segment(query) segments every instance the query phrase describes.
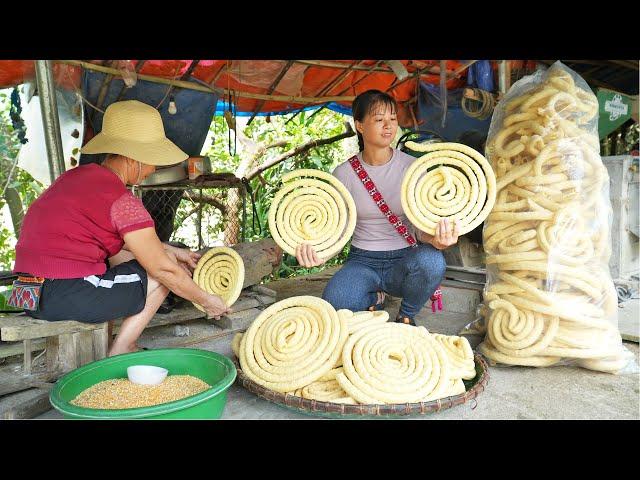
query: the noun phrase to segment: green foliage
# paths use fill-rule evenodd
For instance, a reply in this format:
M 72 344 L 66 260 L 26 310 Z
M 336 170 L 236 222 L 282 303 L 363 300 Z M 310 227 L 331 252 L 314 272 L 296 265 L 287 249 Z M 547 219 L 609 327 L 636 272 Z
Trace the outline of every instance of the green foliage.
M 9 189 L 14 189 L 20 197 L 22 212 L 26 213 L 27 208 L 40 194 L 43 190 L 43 186 L 35 180 L 25 171 L 17 167 L 13 168 L 19 152 L 20 144 L 18 137 L 18 132 L 14 129 L 9 115 L 10 105 L 10 89 L 0 90 L 0 194 L 5 190 L 5 186 Z M 1 215 L 2 221 L 0 228 L 0 270 L 11 270 L 15 258 L 15 243 L 17 239 L 9 214 Z M 0 195 L 0 211 L 6 206 L 6 198 Z M 11 177 L 9 181 L 9 175 L 12 170 Z M 29 137 L 28 130 L 25 136 Z
M 287 159 L 264 171 L 260 178 L 256 177 L 250 183 L 255 197 L 256 216 L 254 220 L 250 200 L 247 199 L 247 217 L 245 239 L 249 241 L 270 237 L 268 226 L 268 213 L 273 197 L 280 187 L 282 175 L 294 169 L 318 169 L 329 173 L 340 163 L 357 151 L 357 142 L 353 136 L 333 143 L 312 148 L 301 154 Z M 288 115 L 269 117 L 258 116 L 242 132 L 251 142 L 264 147 L 280 142 L 285 141 L 283 146 L 267 149 L 258 161 L 258 165 L 266 163 L 307 142 L 336 136 L 344 132 L 347 116 L 325 109 L 312 117 L 312 112 L 301 112 L 298 116 Z M 235 172 L 242 159 L 252 154 L 238 142 L 237 155 L 230 155 L 226 124 L 223 118 L 215 118 L 210 129 L 214 132 L 214 142 L 206 155 L 213 159 L 215 169 Z M 343 263 L 349 248 L 345 247 L 344 251 L 320 267 L 308 269 L 299 266 L 295 257 L 285 254 L 281 267 L 274 273 L 274 278 L 284 278 L 318 272 L 330 266 Z M 252 222 L 259 222 L 262 228 L 262 232 L 252 229 Z M 238 120 L 239 129 L 245 123 Z

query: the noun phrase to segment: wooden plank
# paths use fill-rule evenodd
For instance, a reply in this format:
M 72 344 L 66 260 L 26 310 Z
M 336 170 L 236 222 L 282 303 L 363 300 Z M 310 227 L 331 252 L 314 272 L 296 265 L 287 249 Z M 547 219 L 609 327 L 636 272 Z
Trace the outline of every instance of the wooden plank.
M 11 343 L 6 343 L 0 344 L 0 359 L 12 356 L 22 355 L 24 350 L 23 343 L 21 342 L 13 342 Z M 44 350 L 45 346 L 45 339 L 32 339 L 31 342 L 31 352 L 35 352 L 37 351 Z
M 260 294 L 273 297 L 277 297 L 277 292 L 274 290 L 267 287 L 263 285 L 254 285 L 249 289 Z
M 188 306 L 178 308 L 167 314 L 156 314 L 149 323 L 146 328 L 152 328 L 189 321 L 202 318 L 206 318 L 206 314 L 197 309 L 191 305 L 186 305 Z M 115 321 L 113 332 L 115 334 L 119 333 L 122 322 L 122 318 Z
M 99 360 L 104 358 L 107 356 L 108 344 L 108 324 L 104 324 L 104 328 L 97 330 L 92 331 L 94 359 Z
M 58 362 L 63 374 L 77 368 L 77 348 L 73 332 L 68 334 L 59 335 L 58 340 L 59 338 Z
M 211 335 L 202 336 L 194 338 L 190 338 L 189 340 L 177 342 L 167 346 L 167 348 L 182 348 L 221 338 L 245 331 L 247 329 L 238 329 L 236 330 L 228 330 L 218 333 Z
M 55 377 L 47 373 L 40 373 L 38 374 L 33 374 L 28 376 L 12 375 L 4 375 L 0 381 L 0 397 L 17 392 L 40 386 L 43 384 L 55 379 Z
M 271 296 L 263 295 L 258 295 L 254 298 L 259 302 L 261 307 L 264 307 L 272 304 L 276 301 L 275 297 Z
M 59 337 L 55 336 L 56 337 L 48 337 L 46 340 L 46 370 L 49 374 L 53 374 L 54 372 L 58 371 L 59 367 Z
M 0 418 L 5 419 L 29 419 L 34 418 L 43 413 L 51 409 L 51 405 L 49 401 L 49 391 L 37 389 L 33 394 L 26 396 L 27 398 L 5 409 L 0 412 Z
M 39 322 L 39 320 L 35 320 L 25 315 L 21 314 L 11 314 L 0 318 L 0 328 L 10 327 L 14 326 L 29 325 L 32 321 Z
M 32 348 L 32 344 L 30 339 L 28 339 L 23 341 L 23 375 L 31 375 L 32 369 L 32 358 L 31 354 Z
M 76 343 L 77 353 L 77 363 L 78 367 L 85 365 L 94 361 L 93 334 L 93 332 L 79 332 L 74 334 L 74 339 Z
M 217 326 L 224 329 L 247 329 L 255 319 L 263 311 L 256 308 L 252 308 L 250 309 L 224 315 L 218 320 L 214 320 L 213 323 Z
M 240 299 L 233 304 L 231 308 L 234 313 L 254 308 L 260 306 L 260 302 L 253 298 L 244 297 L 240 297 Z
M 167 314 L 156 314 L 145 329 L 158 327 L 200 319 L 207 318 L 207 314 L 190 305 L 178 308 Z M 232 307 L 233 312 L 238 312 L 258 307 L 262 304 L 255 298 L 250 297 L 246 295 L 241 295 L 241 297 L 236 301 Z M 119 333 L 123 319 L 117 319 L 113 328 L 114 334 Z M 274 303 L 265 297 L 261 297 L 264 304 Z
M 58 321 L 52 322 L 34 319 L 26 317 L 7 317 L 0 319 L 0 338 L 4 341 L 14 341 L 48 337 L 84 331 L 89 331 L 101 328 L 101 324 L 92 324 L 73 321 Z

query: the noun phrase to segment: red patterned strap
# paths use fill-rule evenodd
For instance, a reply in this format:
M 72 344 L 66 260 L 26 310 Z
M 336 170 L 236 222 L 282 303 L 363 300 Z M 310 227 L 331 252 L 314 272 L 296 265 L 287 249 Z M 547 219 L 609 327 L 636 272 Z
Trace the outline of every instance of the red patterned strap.
M 417 247 L 417 243 L 414 237 L 409 232 L 407 228 L 403 223 L 398 216 L 393 213 L 389 207 L 381 194 L 357 157 L 358 156 L 354 156 L 348 160 L 358 177 L 362 182 L 369 194 L 378 207 L 395 229 L 407 242 L 412 247 Z
M 356 174 L 363 184 L 371 197 L 381 211 L 396 230 L 407 242 L 412 247 L 417 247 L 417 243 L 413 236 L 409 233 L 407 228 L 400 219 L 400 218 L 393 213 L 389 207 L 381 194 L 357 157 L 353 155 L 349 162 Z M 442 310 L 442 293 L 441 288 L 439 285 L 430 299 L 432 303 L 432 310 L 435 314 L 437 304 L 438 310 Z

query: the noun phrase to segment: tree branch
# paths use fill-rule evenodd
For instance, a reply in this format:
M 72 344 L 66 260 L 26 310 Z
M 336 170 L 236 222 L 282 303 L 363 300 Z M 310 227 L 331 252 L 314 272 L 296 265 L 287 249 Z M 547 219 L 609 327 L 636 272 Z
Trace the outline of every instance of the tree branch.
M 4 197 L 9 209 L 16 239 L 19 238 L 22 224 L 24 217 L 24 211 L 22 201 L 18 191 L 14 188 L 8 187 L 5 192 Z
M 246 176 L 249 180 L 275 165 L 291 157 L 298 155 L 311 149 L 319 146 L 333 143 L 340 140 L 354 136 L 355 134 L 351 126 L 348 122 L 345 122 L 346 132 L 336 136 L 324 139 L 312 140 L 286 152 L 280 156 L 275 158 L 252 170 Z
M 189 197 L 189 201 L 190 200 L 195 203 L 204 203 L 213 206 L 222 212 L 223 214 L 226 213 L 226 206 L 219 200 L 213 197 L 203 195 L 201 196 L 197 196 Z

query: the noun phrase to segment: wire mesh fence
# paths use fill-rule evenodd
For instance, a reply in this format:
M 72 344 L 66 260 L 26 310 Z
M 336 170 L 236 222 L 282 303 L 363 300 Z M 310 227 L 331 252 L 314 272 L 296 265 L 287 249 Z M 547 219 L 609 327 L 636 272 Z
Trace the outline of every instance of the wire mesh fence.
M 156 230 L 161 241 L 172 241 L 182 243 L 192 249 L 215 246 L 230 246 L 243 241 L 245 237 L 246 209 L 246 195 L 243 185 L 233 185 L 231 186 L 201 187 L 183 186 L 144 186 L 135 192 L 151 215 L 156 225 Z

